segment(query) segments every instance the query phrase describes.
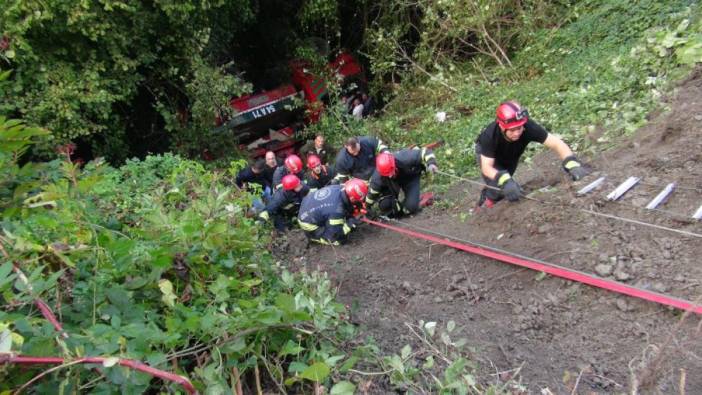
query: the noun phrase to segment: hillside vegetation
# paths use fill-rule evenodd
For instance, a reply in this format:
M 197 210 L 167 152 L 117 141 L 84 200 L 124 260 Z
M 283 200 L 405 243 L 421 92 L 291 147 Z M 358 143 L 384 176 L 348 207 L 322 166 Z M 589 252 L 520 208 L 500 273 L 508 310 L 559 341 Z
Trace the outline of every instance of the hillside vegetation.
M 381 350 L 369 339 L 358 339 L 346 307 L 335 301 L 335 287 L 324 272 L 292 272 L 272 257 L 269 230 L 244 215 L 254 196 L 233 186 L 232 178 L 245 162 L 222 158 L 216 171 L 184 156 L 212 146 L 222 153 L 231 147 L 206 134 L 210 118 L 232 96 L 251 90 L 244 77 L 227 69 L 227 47 L 237 32 L 252 27 L 263 14 L 248 2 L 156 2 L 50 2 L 41 6 L 32 2 L 8 1 L 2 12 L 3 41 L 0 47 L 0 206 L 3 212 L 0 239 L 0 359 L 14 356 L 61 357 L 65 362 L 52 371 L 44 365 L 5 365 L 0 373 L 0 392 L 26 387 L 37 393 L 104 393 L 183 392 L 181 386 L 117 365 L 113 357 L 140 361 L 156 368 L 187 376 L 202 393 L 232 393 L 240 384 L 248 394 L 257 391 L 348 394 L 363 390 L 367 377 L 381 377 L 395 390 L 440 393 L 496 393 L 520 390 L 518 382 L 483 383 L 474 376 L 475 366 L 461 350 L 463 343 L 447 341 L 455 324 L 424 323 L 417 329 L 430 347 L 423 365 L 408 364 L 413 349 Z M 346 6 L 361 6 L 372 20 L 361 45 L 375 78 L 370 85 L 389 102 L 378 117 L 361 122 L 348 120 L 333 106 L 308 133 L 323 132 L 336 142 L 351 134 L 377 134 L 397 147 L 443 139 L 447 144 L 437 152 L 441 168 L 459 174 L 474 174 L 472 143 L 501 100 L 513 98 L 528 106 L 534 118 L 569 141 L 583 156 L 603 148 L 637 129 L 675 83 L 702 60 L 702 23 L 696 1 L 617 0 L 545 3 L 506 1 L 496 12 L 489 1 L 440 1 L 431 5 L 313 0 L 302 3 L 295 39 L 322 32 L 329 38 L 344 29 L 338 16 Z M 126 148 L 154 140 L 183 154 L 148 155 Z M 111 159 L 76 164 L 74 139 Z M 42 299 L 56 315 L 66 336 L 59 334 L 37 301 Z M 86 356 L 108 357 L 103 366 L 70 363 Z M 154 107 L 146 121 L 138 110 L 142 98 Z M 169 138 L 140 134 L 142 130 L 167 130 Z M 447 112 L 446 122 L 437 122 L 436 112 Z M 508 21 L 504 25 L 485 23 L 490 20 Z M 144 159 L 126 160 L 137 153 Z M 493 33 L 480 39 L 480 31 Z

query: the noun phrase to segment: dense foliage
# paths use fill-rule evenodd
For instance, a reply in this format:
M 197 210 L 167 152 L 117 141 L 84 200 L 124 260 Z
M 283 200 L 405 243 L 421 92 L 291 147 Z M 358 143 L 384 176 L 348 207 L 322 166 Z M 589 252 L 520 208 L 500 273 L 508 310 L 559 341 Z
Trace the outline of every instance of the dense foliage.
M 447 147 L 437 152 L 442 169 L 464 174 L 473 171 L 472 142 L 501 100 L 513 97 L 529 107 L 534 118 L 569 141 L 582 154 L 642 125 L 647 112 L 672 83 L 702 59 L 699 5 L 690 1 L 619 0 L 570 2 L 508 1 L 369 2 L 332 0 L 280 3 L 277 11 L 248 2 L 110 2 L 40 2 L 7 0 L 0 13 L 0 101 L 0 247 L 0 351 L 39 356 L 113 356 L 141 360 L 153 366 L 189 376 L 201 391 L 231 393 L 237 370 L 250 390 L 261 377 L 264 386 L 281 392 L 310 391 L 323 384 L 333 393 L 352 393 L 368 376 L 381 377 L 394 388 L 416 392 L 485 393 L 459 340 L 451 339 L 452 323 L 423 322 L 407 326 L 422 344 L 438 343 L 422 351 L 407 347 L 386 357 L 369 342 L 359 342 L 324 273 L 288 272 L 286 263 L 273 260 L 267 232 L 243 215 L 254 196 L 231 186 L 231 177 L 244 163 L 234 162 L 228 171 L 213 172 L 175 154 L 147 156 L 115 168 L 98 159 L 81 168 L 70 140 L 92 143 L 95 153 L 120 163 L 131 149 L 152 138 L 143 131 L 172 132 L 161 144 L 193 157 L 204 148 L 230 153 L 231 139 L 202 133 L 211 126 L 212 114 L 227 112 L 226 99 L 251 89 L 240 77 L 230 52 L 237 33 L 261 32 L 282 14 L 296 15 L 291 42 L 283 42 L 280 28 L 269 39 L 311 61 L 320 74 L 327 59 L 299 40 L 301 34 L 315 35 L 341 47 L 340 33 L 349 30 L 340 16 L 355 5 L 365 38 L 361 44 L 375 74 L 374 91 L 388 94 L 389 104 L 379 118 L 361 121 L 348 118 L 334 95 L 320 122 L 307 129 L 310 134 L 321 132 L 337 143 L 348 135 L 378 134 L 395 147 L 444 139 Z M 39 382 L 35 391 L 115 392 L 176 391 L 177 387 L 116 366 L 89 368 L 65 365 Z M 43 370 L 6 367 L 0 373 L 0 391 L 19 387 Z M 33 304 L 40 297 L 55 310 L 70 337 L 61 339 Z M 28 163 L 25 153 L 32 148 L 58 160 Z M 447 113 L 446 122 L 436 120 L 439 110 Z M 142 106 L 153 108 L 145 118 Z
M 386 108 L 384 116 L 367 125 L 369 131 L 401 144 L 424 143 L 440 139 L 447 141 L 447 149 L 439 151 L 438 156 L 442 165 L 460 174 L 475 172 L 473 142 L 483 127 L 493 119 L 496 106 L 503 100 L 515 99 L 528 107 L 533 118 L 564 138 L 583 156 L 596 146 L 613 142 L 616 137 L 634 130 L 646 122 L 646 115 L 666 90 L 695 64 L 702 61 L 702 44 L 700 10 L 696 3 L 684 0 L 667 2 L 649 1 L 632 2 L 612 0 L 579 2 L 569 7 L 560 20 L 564 24 L 526 31 L 519 45 L 507 53 L 512 66 L 502 67 L 488 56 L 459 64 L 437 51 L 432 60 L 432 77 L 417 69 L 395 69 L 403 74 L 405 83 L 395 86 L 396 95 Z M 436 112 L 446 112 L 446 122 L 437 122 Z M 412 61 L 421 62 L 418 53 Z
M 60 158 L 48 163 L 18 165 L 18 154 L 47 134 L 43 129 L 29 128 L 20 122 L 0 118 L 0 158 L 2 162 L 0 260 L 0 356 L 15 355 L 64 358 L 66 362 L 89 356 L 109 357 L 99 369 L 65 363 L 53 373 L 40 366 L 29 369 L 7 364 L 0 372 L 0 390 L 16 389 L 44 376 L 33 388 L 38 393 L 56 392 L 139 393 L 155 389 L 175 391 L 180 387 L 114 364 L 117 358 L 135 359 L 157 368 L 189 376 L 199 390 L 212 394 L 232 393 L 240 376 L 247 393 L 260 386 L 286 392 L 309 392 L 312 386 L 327 384 L 332 394 L 352 394 L 364 373 L 353 369 L 355 364 L 380 371 L 373 376 L 387 376 L 393 385 L 425 391 L 483 391 L 471 373 L 474 367 L 460 350 L 466 341 L 452 341 L 448 334 L 455 325 L 438 332 L 435 323 L 421 323 L 416 332 L 426 344 L 440 337 L 444 344 L 423 352 L 420 360 L 406 348 L 398 355 L 382 356 L 377 348 L 356 338 L 354 326 L 346 321 L 347 308 L 335 301 L 335 291 L 325 273 L 300 271 L 293 274 L 271 256 L 267 231 L 243 215 L 254 196 L 231 185 L 232 173 L 206 171 L 200 164 L 168 154 L 129 161 L 119 169 L 98 160 L 81 167 L 70 161 L 74 145 L 60 146 Z M 42 298 L 53 309 L 68 336 L 63 338 L 34 304 Z M 434 380 L 431 371 L 444 372 L 441 379 Z M 231 170 L 236 171 L 244 163 L 233 163 Z
M 247 86 L 233 75 L 218 78 L 221 63 L 207 63 L 222 53 L 237 32 L 252 21 L 253 11 L 248 1 L 220 1 L 150 2 L 134 0 L 126 1 L 29 1 L 7 0 L 0 9 L 0 27 L 4 44 L 0 51 L 0 68 L 12 71 L 11 77 L 0 85 L 0 113 L 22 118 L 29 122 L 50 129 L 58 141 L 79 140 L 91 142 L 96 155 L 105 156 L 114 161 L 121 161 L 135 142 L 150 142 L 149 132 L 156 133 L 166 127 L 175 132 L 174 123 L 178 119 L 183 123 L 191 112 L 206 111 L 210 118 L 192 128 L 211 127 L 214 114 L 213 102 L 226 103 L 230 96 L 240 94 Z M 205 90 L 198 87 L 204 81 L 211 82 L 218 88 Z M 153 105 L 158 107 L 163 118 L 154 118 Z M 156 148 L 165 151 L 169 146 L 166 141 Z M 204 100 L 208 106 L 206 110 L 200 109 Z M 221 41 L 213 42 L 210 37 L 215 37 Z M 203 64 L 212 64 L 208 70 Z M 144 128 L 143 122 L 152 123 Z
M 10 188 L 6 177 L 2 192 L 19 199 L 4 199 L 3 226 L 2 293 L 5 307 L 0 315 L 3 334 L 13 333 L 11 348 L 5 341 L 3 352 L 14 351 L 27 355 L 75 357 L 111 355 L 141 360 L 157 367 L 189 373 L 199 387 L 218 393 L 229 387 L 233 366 L 245 374 L 264 361 L 274 379 L 324 381 L 333 367 L 340 365 L 344 357 L 326 337 L 340 341 L 352 330 L 339 318 L 345 307 L 334 302 L 329 280 L 320 273 L 290 274 L 274 262 L 264 246 L 269 240 L 242 214 L 251 196 L 225 185 L 225 175 L 205 171 L 199 164 L 168 155 L 130 162 L 118 170 L 96 161 L 80 169 L 67 160 L 54 160 L 30 171 L 6 160 L 2 169 L 10 173 L 27 175 L 27 180 L 16 177 Z M 116 384 L 126 393 L 138 393 L 155 384 L 150 377 L 115 367 L 103 372 L 104 380 L 92 381 L 97 373 L 80 367 L 41 383 L 37 390 L 52 392 L 50 388 L 84 391 L 88 389 L 111 392 Z M 54 330 L 31 306 L 36 297 L 45 298 L 58 314 L 69 337 L 65 340 L 55 336 Z M 36 371 L 11 369 L 2 380 L 4 390 L 26 382 Z M 29 285 L 22 283 L 12 271 L 13 261 L 27 274 Z M 6 140 L 15 124 L 6 123 L 1 132 Z M 29 129 L 23 142 L 37 133 Z M 71 146 L 62 148 L 67 159 Z M 3 145 L 3 157 L 12 152 Z

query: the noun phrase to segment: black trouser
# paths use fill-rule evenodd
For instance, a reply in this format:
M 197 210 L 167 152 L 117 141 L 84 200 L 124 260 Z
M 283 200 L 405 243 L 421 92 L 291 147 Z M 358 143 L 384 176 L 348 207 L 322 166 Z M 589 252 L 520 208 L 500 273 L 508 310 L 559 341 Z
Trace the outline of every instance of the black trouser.
M 297 215 L 299 209 L 299 205 L 289 209 L 282 209 L 279 213 L 272 215 L 272 219 L 275 229 L 281 232 L 283 232 L 292 227 L 293 220 Z
M 484 183 L 491 187 L 498 188 L 497 181 L 489 178 L 484 175 L 482 171 L 481 160 L 481 154 L 482 150 L 480 144 L 476 142 L 475 147 L 475 151 L 477 163 Z M 480 203 L 486 198 L 495 202 L 504 198 L 504 196 L 500 190 L 489 188 L 482 188 Z M 506 167 L 504 164 L 499 164 L 496 159 L 495 161 L 494 167 L 499 171 L 506 170 L 511 175 L 513 175 L 517 167 L 517 163 Z
M 387 188 L 384 192 L 383 196 L 379 199 L 378 204 L 379 210 L 385 215 L 398 216 L 402 214 L 413 214 L 419 211 L 420 199 L 420 182 L 421 174 L 416 176 L 408 177 L 401 179 L 395 181 L 397 185 L 404 194 L 404 199 L 401 203 L 402 210 L 398 209 L 398 200 L 399 196 L 392 192 L 392 188 Z

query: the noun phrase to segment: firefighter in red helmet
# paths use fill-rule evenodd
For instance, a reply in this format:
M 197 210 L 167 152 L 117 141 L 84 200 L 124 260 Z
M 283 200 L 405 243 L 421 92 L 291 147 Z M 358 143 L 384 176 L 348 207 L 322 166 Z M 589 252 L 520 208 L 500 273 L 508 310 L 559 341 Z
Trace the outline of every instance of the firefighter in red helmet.
M 308 171 L 306 175 L 305 182 L 309 187 L 311 192 L 328 185 L 335 176 L 334 166 L 322 164 L 321 158 L 311 153 L 307 157 L 307 165 Z
M 300 180 L 304 180 L 304 170 L 302 160 L 296 154 L 290 154 L 284 161 L 284 165 L 277 168 L 273 174 L 272 183 L 274 191 L 280 189 L 282 186 L 282 180 L 284 176 L 291 174 L 296 175 Z
M 407 214 L 414 214 L 420 210 L 420 177 L 426 170 L 434 174 L 438 169 L 434 155 L 431 149 L 415 147 L 415 148 L 401 150 L 393 153 L 387 152 L 381 153 L 376 156 L 376 168 L 370 180 L 369 192 L 365 202 L 371 207 L 377 206 L 379 214 L 397 217 Z M 400 202 L 400 192 L 403 192 L 404 197 Z
M 367 184 L 363 180 L 352 178 L 342 185 L 329 185 L 309 194 L 303 199 L 298 216 L 298 222 L 308 238 L 312 241 L 327 245 L 340 245 L 346 241 L 349 233 L 355 228 L 359 221 L 356 217 L 362 215 L 362 209 L 368 190 Z
M 491 123 L 481 132 L 476 141 L 475 150 L 478 163 L 483 178 L 486 184 L 497 189 L 486 188 L 482 190 L 478 206 L 490 207 L 496 202 L 506 197 L 510 201 L 518 201 L 522 193 L 520 186 L 512 177 L 517 168 L 519 159 L 530 142 L 534 141 L 544 145 L 556 153 L 562 161 L 563 169 L 576 181 L 587 175 L 588 171 L 576 157 L 573 152 L 565 142 L 558 137 L 546 131 L 541 125 L 530 119 L 527 110 L 515 101 L 505 101 L 496 108 L 496 120 Z
M 283 177 L 281 183 L 281 188 L 276 191 L 265 208 L 259 215 L 259 219 L 263 221 L 268 221 L 272 219 L 275 229 L 280 232 L 284 231 L 291 225 L 290 220 L 296 216 L 303 198 L 308 194 L 309 189 L 298 177 L 293 174 L 288 174 Z

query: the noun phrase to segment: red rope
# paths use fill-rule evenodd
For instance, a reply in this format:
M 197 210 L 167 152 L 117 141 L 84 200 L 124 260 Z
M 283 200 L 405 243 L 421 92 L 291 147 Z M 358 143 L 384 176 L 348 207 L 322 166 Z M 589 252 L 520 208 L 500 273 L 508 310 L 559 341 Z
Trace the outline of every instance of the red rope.
M 48 305 L 40 298 L 36 297 L 34 301 L 37 307 L 41 312 L 44 317 L 53 325 L 56 331 L 60 333 L 62 337 L 67 339 L 69 337 L 67 333 L 63 330 L 62 326 Z M 32 291 L 32 287 L 28 280 L 16 263 L 13 263 L 13 269 L 28 288 L 31 293 Z
M 157 369 L 138 361 L 126 359 L 119 359 L 118 363 L 123 366 L 149 374 L 167 381 L 171 381 L 180 384 L 190 394 L 197 394 L 196 390 L 188 379 L 182 376 Z M 34 357 L 16 356 L 9 354 L 0 354 L 0 363 L 11 363 L 28 365 L 43 364 L 63 364 L 65 360 L 59 357 Z M 37 297 L 35 303 L 42 314 L 64 338 L 70 337 L 64 330 L 62 326 L 49 306 L 41 299 Z M 101 364 L 108 358 L 102 357 L 87 357 L 76 360 L 81 364 L 96 363 Z M 31 292 L 31 286 L 23 272 L 19 268 L 16 263 L 12 267 Z
M 0 363 L 9 363 L 26 365 L 47 364 L 51 364 L 58 365 L 67 362 L 71 362 L 83 364 L 102 364 L 109 358 L 103 357 L 86 357 L 71 361 L 67 361 L 63 358 L 57 357 L 39 357 L 17 356 L 9 354 L 0 354 Z M 189 380 L 182 376 L 157 369 L 135 360 L 123 359 L 120 358 L 117 363 L 128 368 L 146 373 L 152 376 L 160 378 L 164 380 L 174 382 L 181 385 L 188 394 L 197 394 L 197 391 Z
M 702 307 L 689 301 L 627 285 L 619 282 L 600 278 L 596 276 L 550 264 L 538 262 L 505 254 L 486 248 L 472 246 L 418 232 L 413 231 L 364 218 L 361 219 L 365 222 L 383 228 L 391 230 L 417 238 L 448 246 L 453 248 L 507 263 L 547 273 L 551 275 L 582 283 L 638 298 L 696 313 L 702 315 Z

